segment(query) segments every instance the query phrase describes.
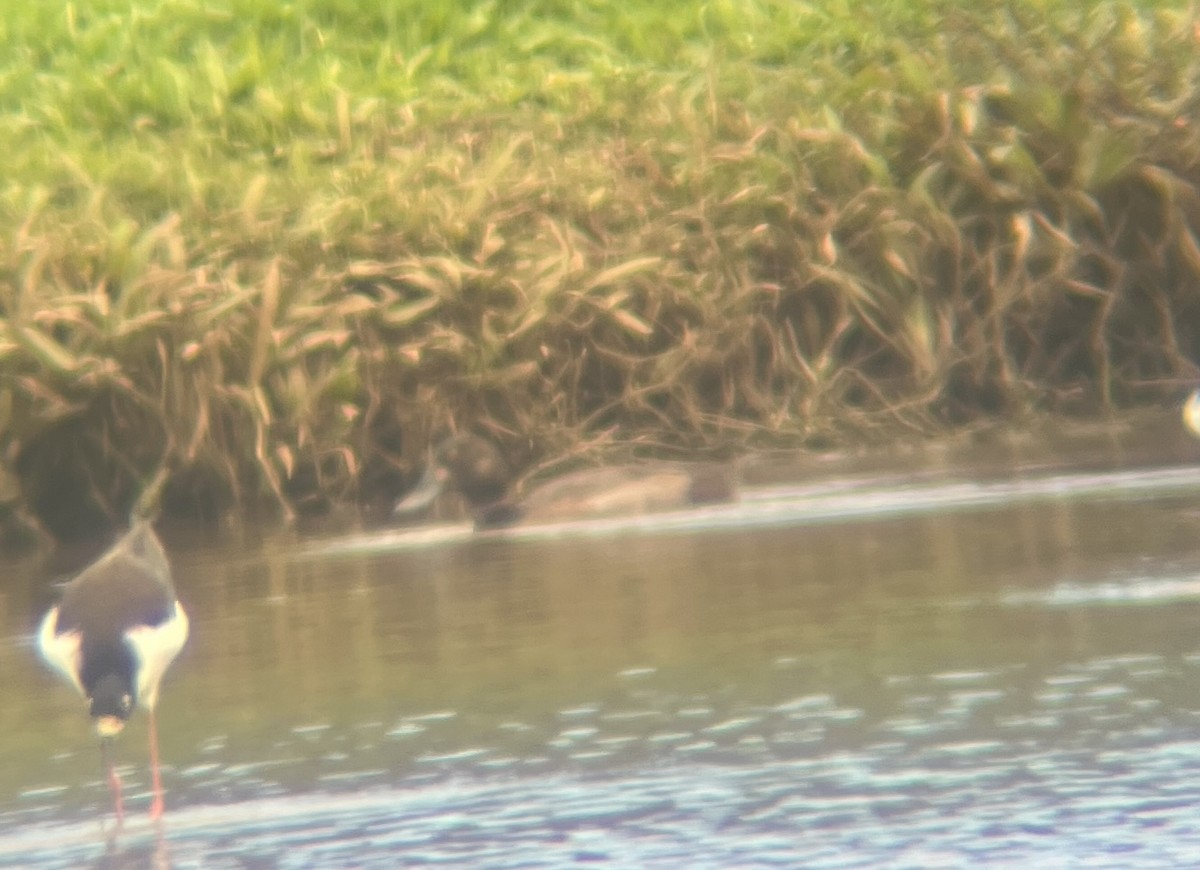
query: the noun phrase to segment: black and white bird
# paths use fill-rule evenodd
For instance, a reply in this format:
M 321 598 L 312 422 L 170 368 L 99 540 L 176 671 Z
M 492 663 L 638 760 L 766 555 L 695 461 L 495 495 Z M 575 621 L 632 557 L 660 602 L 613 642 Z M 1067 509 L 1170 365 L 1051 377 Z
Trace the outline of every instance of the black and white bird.
M 86 699 L 104 757 L 118 821 L 123 818 L 120 780 L 108 754 L 110 741 L 120 733 L 136 706 L 149 713 L 149 746 L 153 786 L 152 818 L 158 819 L 164 810 L 154 712 L 161 680 L 188 637 L 188 619 L 173 590 L 169 564 L 162 545 L 148 522 L 140 521 L 111 548 L 64 587 L 60 601 L 42 619 L 37 641 L 43 658 L 77 688 Z

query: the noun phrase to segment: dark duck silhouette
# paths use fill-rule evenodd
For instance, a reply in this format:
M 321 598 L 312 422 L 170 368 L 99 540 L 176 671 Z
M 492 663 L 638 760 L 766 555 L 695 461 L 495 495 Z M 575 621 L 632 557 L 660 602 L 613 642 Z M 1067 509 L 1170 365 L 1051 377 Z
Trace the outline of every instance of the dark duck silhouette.
M 469 506 L 477 529 L 499 528 L 526 522 L 541 522 L 596 517 L 631 515 L 684 508 L 688 506 L 733 501 L 737 496 L 731 468 L 717 465 L 680 463 L 653 463 L 582 470 L 545 482 L 518 498 L 513 470 L 494 443 L 481 436 L 469 433 L 452 436 L 439 444 L 430 457 L 424 474 L 412 491 L 395 505 L 394 514 L 402 517 L 424 511 L 442 491 L 458 492 Z

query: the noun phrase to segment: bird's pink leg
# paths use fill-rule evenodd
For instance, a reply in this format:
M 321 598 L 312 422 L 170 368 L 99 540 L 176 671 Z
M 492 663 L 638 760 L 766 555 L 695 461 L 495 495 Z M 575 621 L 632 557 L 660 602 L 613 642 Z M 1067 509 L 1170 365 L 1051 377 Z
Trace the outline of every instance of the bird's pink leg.
M 156 720 L 154 711 L 152 708 L 149 712 L 149 741 L 151 768 L 152 772 L 153 798 L 150 811 L 151 818 L 156 820 L 162 817 L 164 807 L 163 794 L 160 774 Z
M 111 756 L 110 742 L 106 739 L 102 739 L 101 746 L 102 759 L 106 768 L 107 779 L 113 799 L 115 816 L 118 827 L 122 826 L 124 817 L 121 779 Z

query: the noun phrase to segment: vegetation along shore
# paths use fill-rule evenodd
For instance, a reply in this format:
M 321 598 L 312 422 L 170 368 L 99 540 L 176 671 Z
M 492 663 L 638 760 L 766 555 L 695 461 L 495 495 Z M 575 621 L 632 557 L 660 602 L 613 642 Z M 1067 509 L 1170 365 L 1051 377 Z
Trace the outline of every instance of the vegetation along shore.
M 1200 344 L 1200 35 L 1191 2 L 826 2 L 686 0 L 649 4 L 560 2 L 446 4 L 163 0 L 17 5 L 0 22 L 0 306 L 0 497 L 9 512 L 63 537 L 122 519 L 148 480 L 166 468 L 162 509 L 185 517 L 318 512 L 339 504 L 388 504 L 409 485 L 436 434 L 473 426 L 525 459 L 567 453 L 729 454 L 765 445 L 807 446 L 929 433 L 1043 412 L 1086 415 L 1181 398 L 1195 380 Z

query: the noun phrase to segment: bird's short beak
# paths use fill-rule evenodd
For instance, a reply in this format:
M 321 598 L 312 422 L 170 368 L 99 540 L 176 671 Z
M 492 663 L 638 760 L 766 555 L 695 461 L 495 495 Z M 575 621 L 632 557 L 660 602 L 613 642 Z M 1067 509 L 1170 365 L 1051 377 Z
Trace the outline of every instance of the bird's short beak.
M 125 722 L 121 719 L 115 716 L 100 716 L 95 721 L 95 728 L 98 736 L 104 739 L 110 739 L 119 735 L 125 726 Z
M 393 515 L 400 516 L 417 513 L 426 509 L 442 491 L 445 485 L 446 474 L 431 461 L 426 467 L 424 474 L 411 491 L 393 507 Z

